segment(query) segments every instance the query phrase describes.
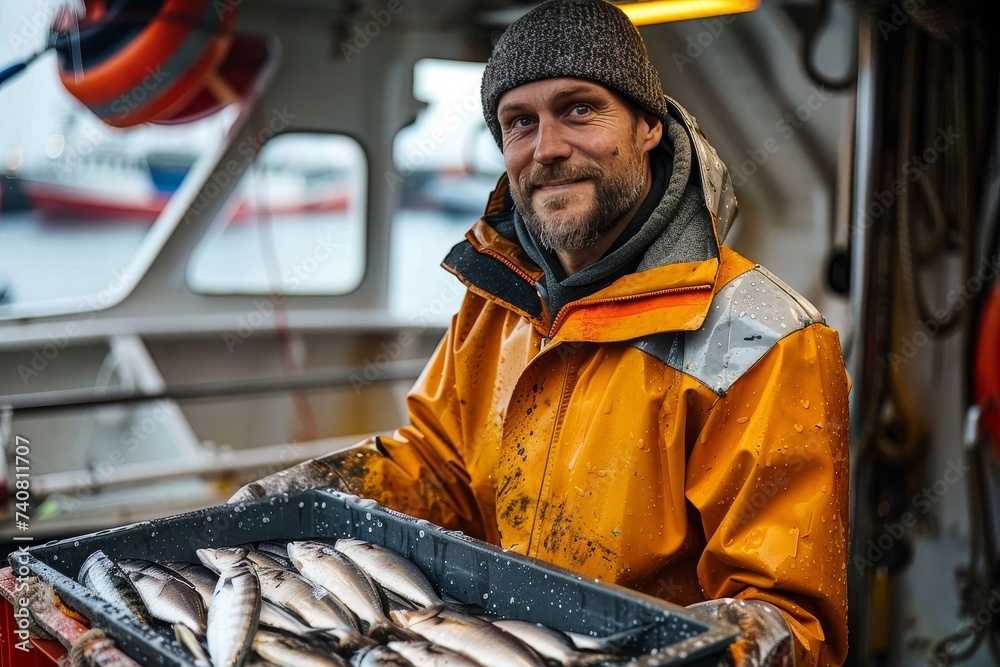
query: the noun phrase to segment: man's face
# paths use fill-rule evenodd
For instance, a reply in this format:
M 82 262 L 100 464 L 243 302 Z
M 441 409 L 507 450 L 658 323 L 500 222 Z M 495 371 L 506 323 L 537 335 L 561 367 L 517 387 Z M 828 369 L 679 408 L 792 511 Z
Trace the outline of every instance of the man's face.
M 657 144 L 661 135 L 659 122 L 646 114 L 635 112 L 621 96 L 600 84 L 576 78 L 553 78 L 527 83 L 508 91 L 501 97 L 498 108 L 498 119 L 502 129 L 504 158 L 514 200 L 529 229 L 543 246 L 555 251 L 578 251 L 588 247 L 603 236 L 637 206 L 650 179 L 646 152 Z

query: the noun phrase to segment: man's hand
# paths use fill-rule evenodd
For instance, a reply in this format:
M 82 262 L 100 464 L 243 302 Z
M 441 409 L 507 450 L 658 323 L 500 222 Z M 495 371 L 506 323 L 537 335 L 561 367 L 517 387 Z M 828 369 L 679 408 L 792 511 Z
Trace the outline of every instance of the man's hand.
M 694 617 L 707 622 L 725 622 L 738 627 L 744 636 L 730 648 L 735 667 L 794 667 L 791 633 L 782 614 L 770 604 L 755 600 L 737 600 L 730 597 L 693 604 L 686 608 Z

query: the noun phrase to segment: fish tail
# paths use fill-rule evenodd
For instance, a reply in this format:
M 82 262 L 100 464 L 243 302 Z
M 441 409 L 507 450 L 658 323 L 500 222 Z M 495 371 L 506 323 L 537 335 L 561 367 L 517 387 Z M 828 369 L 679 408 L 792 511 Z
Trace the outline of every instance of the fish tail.
M 374 639 L 358 633 L 336 633 L 328 631 L 321 631 L 317 636 L 333 640 L 337 652 L 343 655 L 348 656 L 364 648 L 376 646 L 380 643 Z
M 405 628 L 400 627 L 388 622 L 381 622 L 379 623 L 373 623 L 367 630 L 367 636 L 382 644 L 386 644 L 391 641 L 423 641 L 422 637 L 414 632 Z

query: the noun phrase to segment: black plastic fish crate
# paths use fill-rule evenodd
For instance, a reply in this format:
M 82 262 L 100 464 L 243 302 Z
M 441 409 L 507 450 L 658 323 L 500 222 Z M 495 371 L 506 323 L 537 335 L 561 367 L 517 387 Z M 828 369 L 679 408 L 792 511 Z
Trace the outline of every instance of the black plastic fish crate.
M 716 666 L 739 633 L 732 627 L 709 625 L 686 614 L 682 607 L 612 584 L 583 578 L 565 569 L 505 551 L 484 542 L 384 508 L 373 502 L 333 491 L 317 490 L 289 496 L 276 497 L 245 505 L 227 505 L 108 530 L 30 548 L 24 564 L 16 552 L 9 557 L 13 568 L 26 564 L 33 573 L 52 584 L 59 597 L 113 637 L 119 648 L 145 666 L 195 667 L 186 651 L 155 628 L 146 627 L 122 610 L 115 608 L 75 580 L 85 558 L 99 548 L 114 560 L 125 558 L 198 562 L 195 551 L 204 547 L 232 546 L 251 542 L 354 537 L 383 545 L 410 559 L 423 571 L 442 594 L 463 603 L 476 604 L 497 616 L 539 623 L 561 630 L 600 637 L 643 628 L 628 654 L 643 655 L 642 667 L 685 665 Z

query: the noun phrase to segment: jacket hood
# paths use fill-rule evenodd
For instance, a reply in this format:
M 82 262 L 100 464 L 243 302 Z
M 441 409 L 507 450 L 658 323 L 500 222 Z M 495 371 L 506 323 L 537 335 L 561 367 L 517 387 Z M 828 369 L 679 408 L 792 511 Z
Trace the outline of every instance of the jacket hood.
M 738 206 L 731 178 L 727 167 L 719 157 L 715 149 L 701 131 L 695 119 L 688 111 L 669 96 L 665 96 L 671 114 L 682 122 L 691 140 L 696 157 L 696 167 L 700 172 L 702 184 L 702 192 L 706 206 L 712 218 L 718 243 L 722 245 L 738 213 Z

